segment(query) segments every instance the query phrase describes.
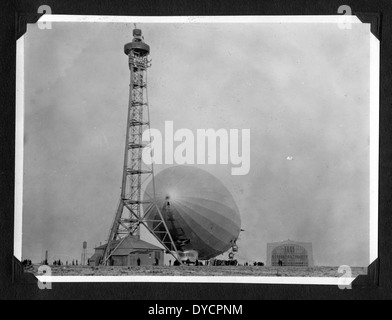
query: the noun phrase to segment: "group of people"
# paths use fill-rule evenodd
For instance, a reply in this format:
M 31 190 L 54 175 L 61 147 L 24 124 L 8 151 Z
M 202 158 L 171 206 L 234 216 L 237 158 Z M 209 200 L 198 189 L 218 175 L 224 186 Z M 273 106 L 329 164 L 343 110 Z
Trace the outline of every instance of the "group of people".
M 53 263 L 53 265 L 57 266 L 61 266 L 65 264 L 64 263 L 59 259 L 60 260 L 55 260 Z M 78 266 L 79 264 L 78 260 L 74 261 L 76 260 L 72 260 L 72 266 Z M 67 266 L 70 265 L 68 261 L 66 261 L 65 265 Z
M 64 265 L 64 261 L 63 263 L 60 259 L 58 260 L 54 260 L 52 265 L 55 266 L 62 266 Z M 79 263 L 78 260 L 72 260 L 72 266 L 78 266 Z M 43 265 L 49 265 L 48 261 L 46 260 L 45 260 L 40 263 Z M 70 265 L 68 261 L 67 260 L 65 264 L 66 266 Z M 30 262 L 31 264 L 31 261 Z
M 203 266 L 203 263 L 200 261 L 196 260 L 194 264 L 196 266 Z M 173 264 L 173 267 L 174 266 L 178 266 L 182 264 L 177 260 L 175 260 Z M 193 264 L 190 260 L 191 259 L 187 259 L 184 263 L 188 265 Z M 171 266 L 172 265 L 172 261 L 170 259 L 169 261 L 169 266 Z M 207 266 L 207 261 L 206 264 Z
M 23 260 L 22 263 L 23 267 L 27 267 L 32 266 L 32 261 L 27 259 Z

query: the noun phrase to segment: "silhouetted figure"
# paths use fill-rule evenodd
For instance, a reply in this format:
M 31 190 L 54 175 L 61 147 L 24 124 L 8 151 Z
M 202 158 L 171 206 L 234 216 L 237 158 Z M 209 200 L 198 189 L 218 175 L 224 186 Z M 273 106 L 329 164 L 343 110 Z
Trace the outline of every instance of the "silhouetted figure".
M 281 260 L 279 260 L 278 263 L 279 266 L 283 266 L 283 261 Z
M 158 266 L 159 264 L 159 259 L 157 258 L 155 258 L 155 265 Z
M 78 266 L 78 260 L 76 260 L 76 266 Z
M 137 260 L 137 265 L 140 266 L 141 265 L 141 261 L 139 257 Z
M 72 266 L 76 265 L 75 264 L 73 259 L 72 262 Z
M 169 260 L 169 266 L 171 266 L 171 260 Z

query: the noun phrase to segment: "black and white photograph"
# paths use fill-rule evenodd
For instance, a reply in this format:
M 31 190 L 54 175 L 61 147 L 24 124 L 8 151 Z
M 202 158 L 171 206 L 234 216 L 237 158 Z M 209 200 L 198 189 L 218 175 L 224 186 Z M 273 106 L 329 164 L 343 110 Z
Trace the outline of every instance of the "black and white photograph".
M 392 8 L 386 1 L 325 2 L 249 1 L 199 2 L 108 1 L 20 1 L 3 5 L 0 64 L 2 72 L 1 99 L 1 183 L 0 254 L 0 300 L 34 300 L 95 299 L 128 300 L 132 315 L 175 317 L 227 315 L 247 317 L 261 311 L 260 300 L 342 299 L 391 299 L 390 290 L 390 154 L 390 54 L 392 47 L 389 18 Z
M 15 255 L 22 262 L 25 271 L 43 279 L 49 275 L 52 282 L 203 282 L 349 285 L 358 275 L 366 275 L 368 266 L 377 258 L 378 138 L 378 87 L 379 41 L 371 32 L 369 23 L 363 23 L 356 17 L 329 16 L 241 17 L 85 17 L 44 15 L 36 24 L 29 24 L 17 47 L 17 91 Z

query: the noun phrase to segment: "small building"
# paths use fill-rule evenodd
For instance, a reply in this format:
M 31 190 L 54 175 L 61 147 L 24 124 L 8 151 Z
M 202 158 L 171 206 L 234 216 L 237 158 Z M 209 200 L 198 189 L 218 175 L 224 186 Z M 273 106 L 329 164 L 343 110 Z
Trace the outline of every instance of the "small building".
M 314 265 L 312 247 L 312 243 L 299 242 L 295 241 L 288 240 L 286 241 L 271 243 L 267 243 L 267 259 L 266 266 L 284 266 L 307 267 L 313 267 Z
M 142 240 L 137 236 L 128 236 L 124 239 L 116 240 L 111 243 L 111 254 L 109 260 L 109 265 L 114 266 L 150 266 L 155 265 L 164 266 L 164 249 L 161 248 Z M 93 256 L 88 261 L 89 266 L 97 266 L 101 263 L 107 243 L 96 248 Z

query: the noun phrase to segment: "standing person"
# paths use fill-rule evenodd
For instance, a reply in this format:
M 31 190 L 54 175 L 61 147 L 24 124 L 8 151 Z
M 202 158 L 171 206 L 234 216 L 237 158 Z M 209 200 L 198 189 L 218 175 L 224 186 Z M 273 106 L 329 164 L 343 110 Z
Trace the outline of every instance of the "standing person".
M 171 266 L 171 260 L 169 260 L 169 266 Z
M 140 266 L 141 265 L 141 261 L 139 257 L 138 257 L 137 261 L 137 265 Z

